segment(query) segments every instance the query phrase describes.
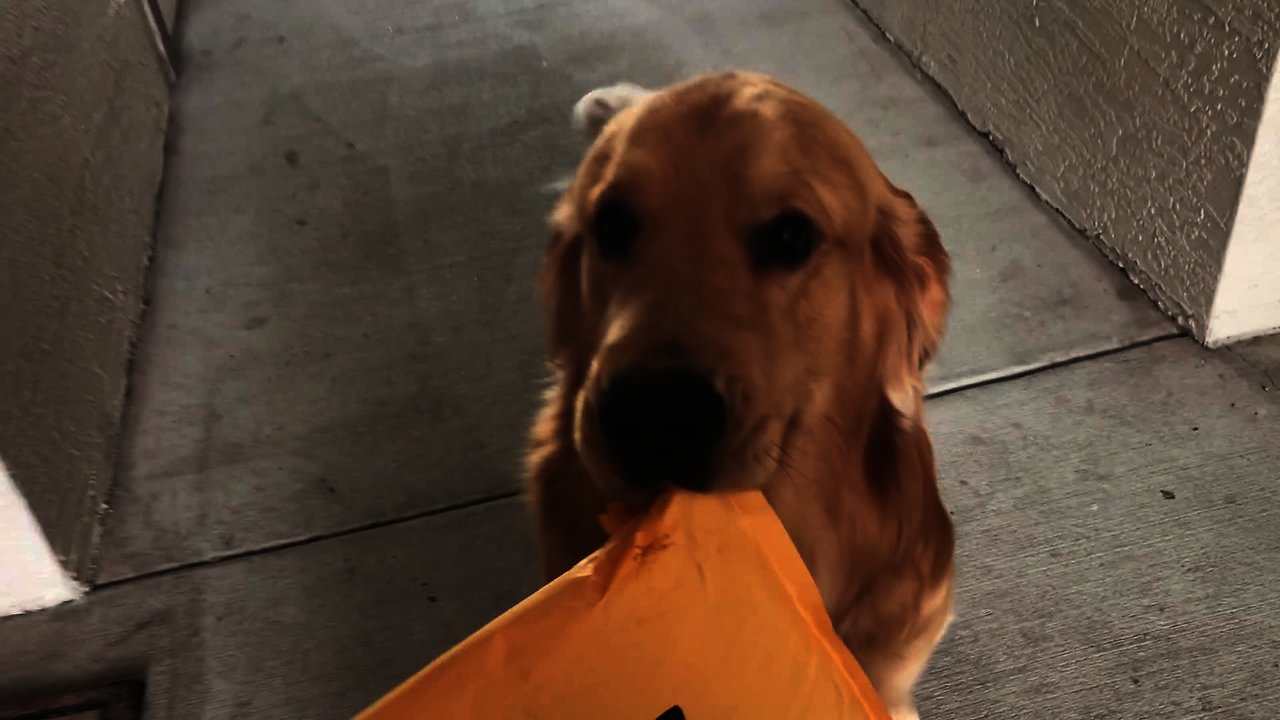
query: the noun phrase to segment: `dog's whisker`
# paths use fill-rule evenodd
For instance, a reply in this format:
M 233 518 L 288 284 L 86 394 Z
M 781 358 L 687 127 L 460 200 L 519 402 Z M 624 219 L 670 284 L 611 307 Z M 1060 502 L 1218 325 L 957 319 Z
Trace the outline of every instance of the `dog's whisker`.
M 777 450 L 780 457 L 784 459 L 789 463 L 793 463 L 794 459 L 790 452 L 778 441 L 774 441 L 772 444 Z

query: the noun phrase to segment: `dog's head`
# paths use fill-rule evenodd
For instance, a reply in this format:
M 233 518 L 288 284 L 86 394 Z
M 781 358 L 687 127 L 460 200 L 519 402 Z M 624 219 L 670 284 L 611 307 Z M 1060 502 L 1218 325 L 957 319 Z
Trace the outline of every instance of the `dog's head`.
M 582 460 L 607 493 L 650 493 L 668 485 L 703 490 L 761 487 L 776 473 L 796 429 L 824 423 L 839 429 L 869 408 L 892 407 L 900 422 L 917 423 L 922 403 L 923 369 L 939 342 L 947 303 L 948 259 L 931 224 L 909 195 L 889 184 L 851 131 L 815 101 L 767 77 L 744 73 L 710 75 L 653 92 L 628 85 L 593 91 L 574 108 L 577 122 L 594 140 L 555 209 L 541 283 L 550 323 L 550 353 L 574 404 L 574 441 Z

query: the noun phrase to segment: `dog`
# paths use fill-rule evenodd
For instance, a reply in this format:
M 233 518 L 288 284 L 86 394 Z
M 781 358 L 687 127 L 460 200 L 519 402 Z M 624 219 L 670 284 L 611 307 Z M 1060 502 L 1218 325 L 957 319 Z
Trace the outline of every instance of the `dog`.
M 704 492 L 754 488 L 764 492 L 816 582 L 834 626 L 897 720 L 917 717 L 912 689 L 952 618 L 953 528 L 938 488 L 932 446 L 923 423 L 924 370 L 938 348 L 949 302 L 950 261 L 934 227 L 910 194 L 889 183 L 852 131 L 816 101 L 770 77 L 746 72 L 708 74 L 655 91 L 624 83 L 590 92 L 574 107 L 574 121 L 592 142 L 553 209 L 539 288 L 549 326 L 548 355 L 554 378 L 531 435 L 527 474 L 545 576 L 554 579 L 606 541 L 597 519 L 611 502 L 639 509 L 668 487 Z

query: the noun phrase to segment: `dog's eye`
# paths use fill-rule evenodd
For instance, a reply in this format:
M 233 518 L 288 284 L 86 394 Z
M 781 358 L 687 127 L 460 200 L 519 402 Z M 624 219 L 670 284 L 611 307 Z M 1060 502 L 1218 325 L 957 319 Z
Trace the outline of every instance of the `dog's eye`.
M 638 233 L 640 227 L 639 218 L 627 204 L 617 198 L 607 197 L 598 203 L 590 228 L 592 236 L 602 257 L 607 260 L 619 259 L 625 256 Z
M 812 255 L 820 241 L 820 231 L 814 222 L 804 213 L 794 210 L 787 210 L 759 226 L 752 232 L 749 242 L 752 261 L 758 268 L 769 269 L 795 270 L 804 265 Z

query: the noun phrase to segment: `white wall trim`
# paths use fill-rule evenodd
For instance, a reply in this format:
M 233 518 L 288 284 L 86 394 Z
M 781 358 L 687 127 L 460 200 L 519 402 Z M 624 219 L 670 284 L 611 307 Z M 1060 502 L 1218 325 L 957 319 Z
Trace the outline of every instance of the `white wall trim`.
M 83 595 L 84 589 L 70 577 L 57 559 L 19 489 L 9 475 L 2 461 L 0 461 L 0 616 L 12 615 L 45 608 L 76 599 Z
M 1213 347 L 1280 330 L 1280 81 L 1280 58 L 1271 77 L 1228 245 L 1213 302 L 1206 334 L 1206 344 Z

